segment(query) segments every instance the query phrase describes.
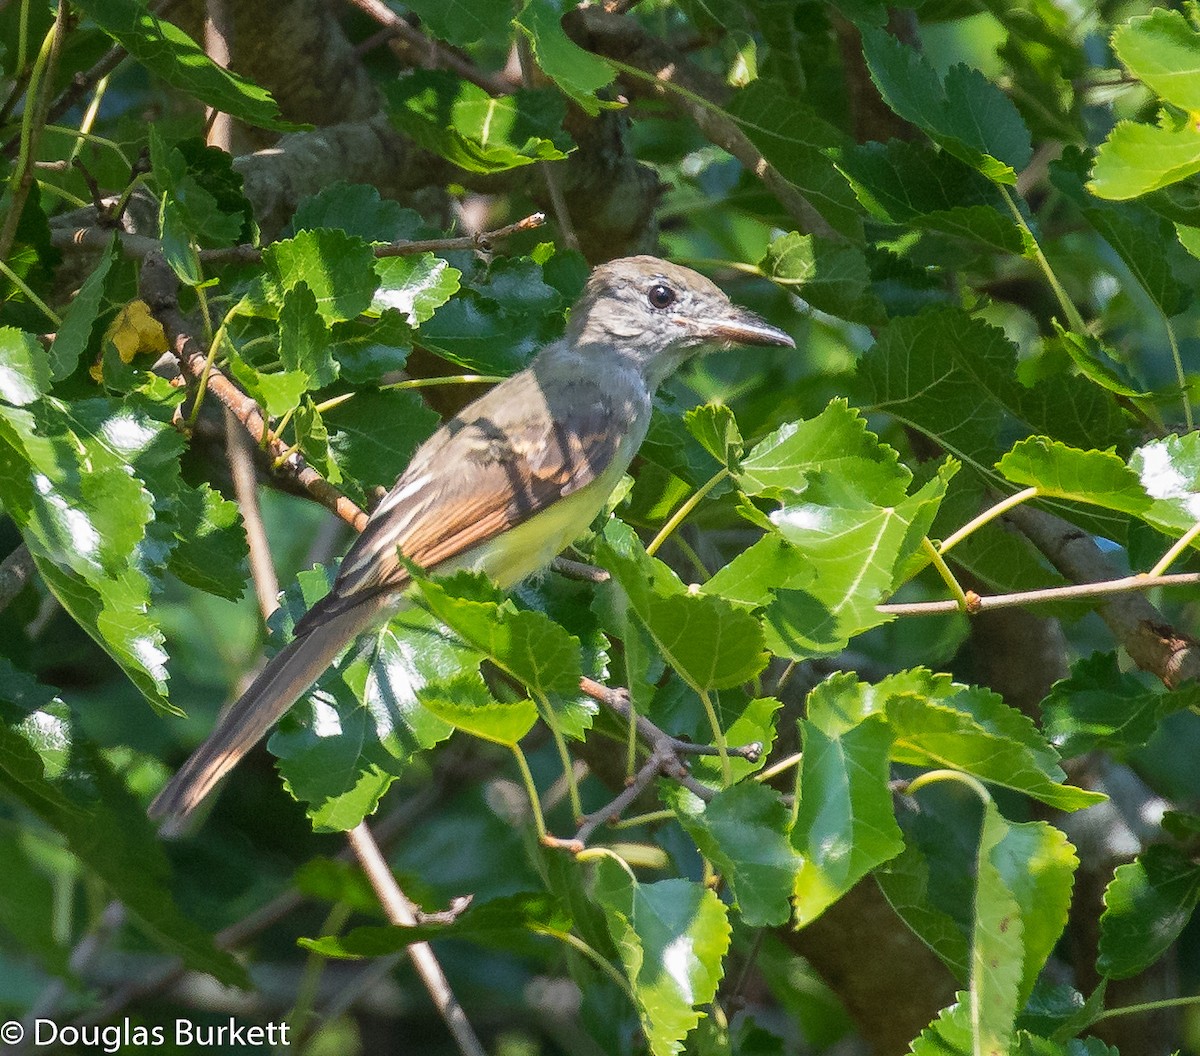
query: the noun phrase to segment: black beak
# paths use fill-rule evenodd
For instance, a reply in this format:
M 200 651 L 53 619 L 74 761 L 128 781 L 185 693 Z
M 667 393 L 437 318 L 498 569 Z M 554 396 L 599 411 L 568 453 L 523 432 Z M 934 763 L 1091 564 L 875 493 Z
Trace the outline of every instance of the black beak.
M 705 339 L 716 342 L 763 346 L 796 347 L 793 338 L 783 331 L 766 323 L 751 312 L 733 306 L 731 311 L 722 318 L 702 323 L 700 328 Z

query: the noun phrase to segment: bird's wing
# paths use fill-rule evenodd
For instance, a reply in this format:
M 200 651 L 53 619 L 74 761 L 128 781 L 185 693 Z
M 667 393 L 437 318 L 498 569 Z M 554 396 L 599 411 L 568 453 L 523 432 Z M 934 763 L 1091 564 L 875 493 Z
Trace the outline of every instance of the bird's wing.
M 548 407 L 534 375 L 528 371 L 505 382 L 445 426 L 429 440 L 377 509 L 342 563 L 338 578 L 327 600 L 309 614 L 315 622 L 332 616 L 372 595 L 402 587 L 409 576 L 398 555 L 429 570 L 507 531 L 596 479 L 610 466 L 628 432 L 626 404 L 584 379 L 572 383 L 569 392 L 558 394 L 560 406 Z

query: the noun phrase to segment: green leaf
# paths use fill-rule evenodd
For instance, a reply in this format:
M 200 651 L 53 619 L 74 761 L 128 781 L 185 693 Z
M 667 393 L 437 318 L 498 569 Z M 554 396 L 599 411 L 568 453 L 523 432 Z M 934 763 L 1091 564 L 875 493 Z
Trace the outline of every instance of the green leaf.
M 1072 757 L 1100 748 L 1115 752 L 1143 745 L 1148 741 L 1163 716 L 1174 709 L 1176 694 L 1166 694 L 1149 689 L 1135 674 L 1119 670 L 1116 653 L 1097 653 L 1073 664 L 1070 676 L 1055 683 L 1041 705 L 1045 734 L 1064 757 Z M 1180 707 L 1195 695 L 1185 688 L 1179 700 Z
M 837 736 L 829 736 L 814 724 L 802 719 L 803 753 L 797 793 L 799 806 L 791 841 L 803 858 L 794 885 L 796 922 L 799 927 L 814 920 L 873 868 L 897 855 L 903 848 L 903 840 L 894 816 L 890 789 L 889 752 L 893 735 L 881 717 L 871 716 Z
M 214 63 L 196 43 L 175 25 L 152 14 L 136 0 L 81 0 L 78 6 L 133 57 L 158 78 L 215 109 L 254 126 L 288 132 L 299 127 L 279 119 L 277 105 L 267 91 L 241 76 Z
M 528 38 L 534 59 L 545 74 L 586 113 L 594 117 L 606 106 L 614 106 L 599 99 L 596 93 L 614 80 L 614 70 L 598 56 L 580 47 L 568 37 L 561 25 L 562 9 L 554 0 L 529 0 L 513 22 Z
M 792 232 L 773 239 L 759 266 L 766 277 L 798 296 L 820 311 L 864 325 L 881 325 L 886 319 L 885 307 L 871 288 L 871 278 L 866 258 L 861 248 L 817 236 Z
M 1189 530 L 1200 516 L 1200 436 L 1191 432 L 1182 436 L 1171 436 L 1150 441 L 1134 451 L 1129 460 L 1130 467 L 1153 502 L 1141 515 L 1151 525 L 1168 535 L 1177 535 Z
M 430 252 L 416 256 L 386 257 L 376 261 L 375 268 L 379 283 L 371 304 L 371 310 L 380 314 L 390 309 L 397 311 L 411 327 L 417 327 L 431 318 L 435 312 L 459 290 L 461 273 Z
M 632 990 L 642 1025 L 652 1056 L 671 1056 L 682 1051 L 682 1041 L 701 1019 L 700 1007 L 713 1000 L 721 975 L 721 961 L 729 946 L 731 931 L 725 908 L 714 893 L 699 884 L 676 878 L 649 884 L 639 883 L 620 865 L 606 857 L 596 865 L 593 899 L 602 907 L 610 936 L 616 945 Z
M 236 352 L 231 352 L 227 360 L 230 372 L 239 385 L 272 417 L 280 417 L 297 407 L 310 387 L 312 381 L 305 370 L 287 370 L 268 373 L 261 372 L 251 365 Z
M 409 608 L 393 618 L 388 627 L 360 641 L 332 665 L 313 690 L 286 716 L 269 742 L 290 793 L 306 804 L 309 817 L 317 831 L 346 831 L 371 813 L 395 777 L 404 772 L 411 756 L 447 738 L 453 730 L 421 704 L 417 691 L 431 681 L 439 682 L 476 670 L 480 658 L 426 614 Z M 281 610 L 272 622 L 277 634 L 283 635 L 328 588 L 328 575 L 320 568 L 303 573 L 283 597 Z
M 52 380 L 59 381 L 73 373 L 87 347 L 102 304 L 106 280 L 113 263 L 117 258 L 116 234 L 102 253 L 65 312 L 49 351 L 49 361 Z
M 1023 793 L 1061 810 L 1078 810 L 1105 800 L 1103 795 L 1061 784 L 1065 778 L 1052 748 L 1042 740 L 1033 724 L 1016 710 L 1008 707 L 998 696 L 983 689 L 951 686 L 948 681 L 936 680 L 921 692 L 901 691 L 887 699 L 886 714 L 895 736 L 894 759 L 913 765 L 956 768 L 985 780 Z
M 862 214 L 850 185 L 835 166 L 833 158 L 844 144 L 842 134 L 815 111 L 797 100 L 793 92 L 760 78 L 739 90 L 726 109 L 745 134 L 780 175 L 799 190 L 818 213 L 836 230 L 855 243 L 863 243 Z
M 318 310 L 316 296 L 303 280 L 285 291 L 279 313 L 279 355 L 286 372 L 303 373 L 309 380 L 308 388 L 320 388 L 329 384 L 337 377 L 338 368 L 330 352 L 328 328 Z
M 1163 127 L 1120 120 L 1098 150 L 1088 186 L 1089 191 L 1101 198 L 1123 200 L 1137 197 L 1181 181 L 1200 171 L 1200 136 L 1192 127 Z
M 1200 111 L 1200 83 L 1196 80 L 1200 68 L 1200 35 L 1178 10 L 1158 9 L 1147 15 L 1132 17 L 1112 33 L 1112 47 L 1120 60 L 1130 72 L 1166 101 L 1184 110 Z
M 789 843 L 790 814 L 777 792 L 750 780 L 719 791 L 708 804 L 680 787 L 672 785 L 666 799 L 699 849 L 729 885 L 744 922 L 751 927 L 779 925 L 788 921 L 793 884 L 801 860 Z
M 359 926 L 342 936 L 330 935 L 315 939 L 299 938 L 300 945 L 324 957 L 352 959 L 381 957 L 405 951 L 411 944 L 451 937 L 510 949 L 514 936 L 525 934 L 565 936 L 571 931 L 572 922 L 564 913 L 560 902 L 541 892 L 515 894 L 475 903 L 451 922 L 418 924 L 410 927 L 382 926 Z
M 226 499 L 206 484 L 193 488 L 181 483 L 174 497 L 176 508 L 174 516 L 176 544 L 168 561 L 169 570 L 184 583 L 229 600 L 239 600 L 243 593 L 246 572 L 247 542 L 237 503 Z
M 1014 445 L 996 466 L 1006 479 L 1017 484 L 1037 487 L 1039 495 L 1072 500 L 1134 515 L 1141 514 L 1152 505 L 1136 475 L 1114 451 L 1081 450 L 1044 437 L 1030 437 Z
M 459 46 L 506 37 L 511 21 L 511 6 L 506 4 L 497 4 L 488 0 L 410 0 L 405 6 L 418 15 L 426 28 L 440 39 Z
M 445 71 L 417 70 L 385 86 L 391 121 L 423 148 L 470 172 L 497 173 L 534 163 L 565 159 L 572 144 L 561 128 L 566 109 L 561 98 L 546 90 L 521 90 L 497 99 L 478 87 Z
M 46 352 L 34 335 L 7 326 L 0 328 L 0 400 L 14 407 L 23 407 L 35 402 L 49 389 L 52 379 L 51 364 Z
M 370 246 L 361 239 L 335 230 L 300 231 L 294 238 L 274 242 L 263 250 L 263 261 L 268 275 L 278 287 L 280 298 L 299 283 L 304 281 L 315 296 L 318 310 L 326 323 L 352 319 L 369 308 L 378 283 L 374 268 L 375 258 Z
M 1017 1003 L 1020 1008 L 1028 1001 L 1036 981 L 1066 926 L 1071 899 L 1073 875 L 1079 863 L 1074 849 L 1061 831 L 1045 822 L 1014 823 L 1001 819 L 1004 835 L 990 850 L 990 863 L 1001 886 L 1017 904 L 1020 916 L 1019 940 L 1023 951 Z M 989 937 L 989 947 L 993 939 L 1003 941 L 1007 934 L 1004 917 L 996 917 L 1002 934 Z M 989 824 L 985 819 L 985 834 Z
M 301 202 L 292 218 L 289 234 L 321 228 L 335 228 L 369 243 L 389 243 L 417 237 L 423 223 L 419 214 L 395 201 L 382 198 L 377 187 L 369 184 L 353 184 L 340 181 L 326 186 Z
M 955 308 L 937 308 L 891 322 L 860 362 L 859 373 L 876 408 L 929 435 L 946 450 L 985 475 L 1012 441 L 1030 433 L 1042 433 L 1078 447 L 1108 446 L 1124 439 L 1124 422 L 1110 394 L 1080 377 L 1056 377 L 1026 389 L 1016 378 L 1016 350 L 1001 331 Z
M 719 595 L 729 600 L 754 607 L 765 605 L 772 599 L 776 591 L 785 590 L 799 591 L 811 584 L 816 574 L 811 564 L 802 552 L 774 534 L 768 534 L 744 550 L 723 566 L 702 586 L 703 592 Z
M 996 183 L 1015 184 L 1017 170 L 1023 169 L 1032 157 L 1031 136 L 1013 102 L 978 71 L 961 64 L 951 67 L 943 81 L 925 58 L 881 29 L 867 27 L 862 30 L 864 53 L 872 79 L 889 106 L 902 117 L 923 130 L 942 147 Z
M 710 403 L 693 409 L 683 416 L 684 423 L 690 433 L 717 462 L 732 470 L 736 470 L 745 447 L 733 413 L 725 404 Z
M 1174 234 L 1174 224 L 1140 204 L 1103 202 L 1085 190 L 1087 161 L 1081 152 L 1073 149 L 1051 167 L 1051 179 L 1054 186 L 1070 198 L 1088 222 L 1114 249 L 1146 293 L 1164 315 L 1171 317 L 1182 311 L 1190 301 L 1190 288 L 1175 276 L 1186 274 L 1187 258 Z
M 418 699 L 434 715 L 457 728 L 475 736 L 508 747 L 514 747 L 529 731 L 538 719 L 537 705 L 529 699 L 503 703 L 495 699 L 487 688 L 477 671 L 443 682 L 432 682 L 418 690 Z
M 390 487 L 407 465 L 416 449 L 433 432 L 438 416 L 415 393 L 401 390 L 359 390 L 352 399 L 326 412 L 323 419 L 331 433 L 330 446 L 343 472 L 365 488 L 380 485 Z
M 79 738 L 64 708 L 46 699 L 46 691 L 5 661 L 0 687 L 0 796 L 21 806 L 62 836 L 67 846 L 85 869 L 119 899 L 142 930 L 160 947 L 183 958 L 188 967 L 210 974 L 230 986 L 250 987 L 245 969 L 228 952 L 216 950 L 211 937 L 183 914 L 170 895 L 170 869 L 160 843 L 141 807 L 93 745 Z M 48 734 L 54 738 L 54 753 L 70 753 L 60 781 L 48 776 L 42 741 Z
M 612 573 L 628 596 L 630 605 L 669 665 L 697 692 L 736 686 L 760 673 L 768 658 L 763 648 L 763 633 L 757 618 L 717 596 L 688 592 L 667 568 L 647 555 L 634 534 L 620 522 L 610 521 L 597 548 L 597 560 Z
M 972 1031 L 972 1019 L 969 995 L 965 993 L 958 993 L 956 1003 L 941 1011 L 936 1019 L 913 1040 L 910 1048 L 911 1056 L 974 1056 L 981 1051 L 976 1047 Z
M 860 493 L 872 501 L 883 505 L 902 501 L 912 477 L 894 449 L 880 442 L 875 434 L 868 430 L 865 418 L 843 398 L 837 397 L 815 418 L 787 423 L 758 443 L 741 462 L 738 485 L 750 495 L 792 493 L 801 494 L 807 485 L 808 474 L 822 472 L 852 480 Z
M 1008 1053 L 1021 1001 L 1020 992 L 1025 955 L 1025 923 L 1018 900 L 1005 882 L 1010 878 L 996 860 L 1008 860 L 1000 848 L 1014 829 L 1002 816 L 990 798 L 984 802 L 984 815 L 978 854 L 974 923 L 971 951 L 970 998 L 974 1051 L 982 1053 Z
M 1137 975 L 1160 958 L 1187 925 L 1200 898 L 1200 867 L 1179 849 L 1164 844 L 1148 848 L 1132 863 L 1117 868 L 1104 896 L 1105 910 L 1100 919 L 1098 970 L 1109 978 L 1120 979 Z
M 472 646 L 521 683 L 539 700 L 547 700 L 553 694 L 573 695 L 578 689 L 581 672 L 580 642 L 563 628 L 539 612 L 516 609 L 511 603 L 495 600 L 495 588 L 481 575 L 462 572 L 437 582 L 419 577 L 416 581 L 428 610 Z
M 801 499 L 770 514 L 770 523 L 814 568 L 813 582 L 799 590 L 778 590 L 766 613 L 767 647 L 777 654 L 797 659 L 837 652 L 854 636 L 889 619 L 875 608 L 896 587 L 905 562 L 920 546 L 956 466 L 948 464 L 913 496 L 893 505 L 878 505 L 862 497 L 851 484 L 825 473 L 816 476 Z

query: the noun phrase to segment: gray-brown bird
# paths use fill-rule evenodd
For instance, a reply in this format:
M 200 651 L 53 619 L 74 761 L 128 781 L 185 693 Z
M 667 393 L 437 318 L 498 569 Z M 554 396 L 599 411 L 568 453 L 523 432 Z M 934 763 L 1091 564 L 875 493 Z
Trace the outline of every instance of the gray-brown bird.
M 650 256 L 635 256 L 597 266 L 572 311 L 564 337 L 542 349 L 527 369 L 505 380 L 442 426 L 422 445 L 347 553 L 331 590 L 296 625 L 294 638 L 273 658 L 153 802 L 149 812 L 175 831 L 220 780 L 358 635 L 377 625 L 402 605 L 410 577 L 399 556 L 439 575 L 465 568 L 483 571 L 505 588 L 543 567 L 587 529 L 628 467 L 647 432 L 655 389 L 688 359 L 702 350 L 739 344 L 795 347 L 789 335 L 734 305 L 714 283 L 694 271 Z

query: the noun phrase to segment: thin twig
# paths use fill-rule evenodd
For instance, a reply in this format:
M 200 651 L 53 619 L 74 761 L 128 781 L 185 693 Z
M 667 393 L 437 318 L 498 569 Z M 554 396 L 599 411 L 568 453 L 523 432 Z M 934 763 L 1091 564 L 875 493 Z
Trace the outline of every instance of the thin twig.
M 231 47 L 232 23 L 225 0 L 205 0 L 204 39 L 205 52 L 215 65 L 223 69 L 228 69 L 231 59 Z M 233 123 L 230 114 L 209 107 L 206 119 L 208 145 L 232 154 L 232 139 Z
M 545 215 L 539 212 L 497 229 L 472 235 L 413 241 L 401 240 L 372 247 L 376 258 L 467 250 L 487 253 L 495 243 L 515 234 L 536 229 L 545 223 Z M 103 225 L 74 227 L 51 227 L 51 241 L 58 248 L 104 249 L 114 232 Z M 202 249 L 197 252 L 201 263 L 211 265 L 260 263 L 263 250 L 251 245 L 243 244 L 231 247 Z M 123 254 L 134 259 L 143 259 L 161 250 L 161 243 L 155 238 L 118 230 L 117 235 Z
M 280 585 L 272 562 L 269 544 L 261 513 L 257 476 L 254 463 L 254 448 L 246 432 L 231 412 L 226 411 L 226 450 L 235 492 L 245 529 L 252 577 L 264 622 L 277 607 Z
M 416 51 L 422 60 L 434 66 L 450 70 L 494 96 L 503 96 L 511 93 L 514 87 L 506 80 L 496 75 L 483 71 L 464 58 L 423 33 L 393 11 L 381 0 L 347 0 L 354 6 L 386 28 Z
M 487 1056 L 455 996 L 429 943 L 417 942 L 408 945 L 408 953 L 430 996 L 454 1038 L 462 1056 Z M 402 892 L 366 823 L 362 822 L 347 833 L 347 837 L 390 921 L 396 926 L 411 927 L 417 923 L 417 909 Z
M 611 577 L 609 571 L 592 565 L 559 556 L 553 560 L 551 568 L 566 578 L 598 584 L 608 582 Z

